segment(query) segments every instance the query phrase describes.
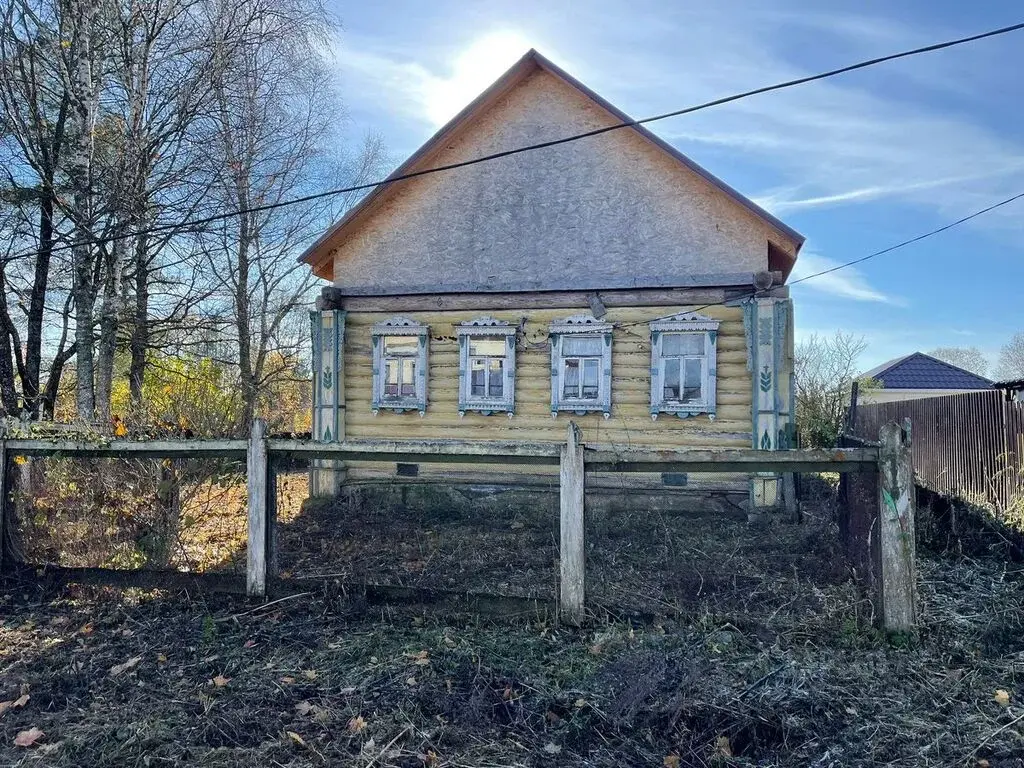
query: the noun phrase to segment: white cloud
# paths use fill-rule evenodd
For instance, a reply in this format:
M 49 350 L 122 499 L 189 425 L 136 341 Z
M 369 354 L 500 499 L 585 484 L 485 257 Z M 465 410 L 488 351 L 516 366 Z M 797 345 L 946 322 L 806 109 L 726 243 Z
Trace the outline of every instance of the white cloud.
M 424 128 L 435 128 L 465 105 L 531 45 L 565 65 L 566 57 L 552 52 L 551 41 L 571 57 L 570 71 L 627 111 L 640 116 L 671 110 L 874 55 L 954 36 L 958 30 L 904 25 L 876 16 L 822 11 L 813 0 L 791 0 L 785 7 L 728 0 L 701 5 L 633 0 L 627 12 L 610 0 L 595 0 L 586 13 L 567 17 L 565 8 L 545 0 L 493 0 L 486 8 L 492 25 L 474 20 L 486 33 L 474 40 L 432 39 L 430 43 L 351 37 L 339 53 L 349 95 L 373 104 L 381 116 L 398 114 Z M 875 69 L 763 95 L 648 126 L 729 181 L 729 166 L 757 169 L 761 177 L 774 179 L 769 190 L 743 189 L 775 214 L 884 201 L 930 211 L 952 220 L 1024 189 L 1024 144 L 1013 130 L 997 130 L 980 120 L 980 102 L 991 97 L 1024 60 L 1009 38 L 972 45 L 883 65 Z M 1024 223 L 1020 209 L 1008 206 L 971 222 L 973 226 L 1018 230 Z M 812 33 L 818 52 L 812 61 L 793 40 Z M 502 25 L 502 19 L 525 19 L 530 26 Z M 709 155 L 726 156 L 725 167 Z
M 384 100 L 392 109 L 437 128 L 452 118 L 530 49 L 531 44 L 526 36 L 514 30 L 500 30 L 479 37 L 462 50 L 454 53 L 445 64 L 442 72 L 436 72 L 413 60 L 404 60 L 387 47 L 377 47 L 368 41 L 358 41 L 364 45 L 345 46 L 338 53 L 338 60 L 349 84 L 373 94 L 376 100 Z
M 794 291 L 805 289 L 855 301 L 866 302 L 875 302 L 900 305 L 905 303 L 903 299 L 888 295 L 871 286 L 863 274 L 854 267 L 847 267 L 837 271 L 814 277 L 794 287 Z M 815 253 L 804 251 L 800 255 L 791 275 L 790 282 L 798 280 L 838 266 L 841 263 Z

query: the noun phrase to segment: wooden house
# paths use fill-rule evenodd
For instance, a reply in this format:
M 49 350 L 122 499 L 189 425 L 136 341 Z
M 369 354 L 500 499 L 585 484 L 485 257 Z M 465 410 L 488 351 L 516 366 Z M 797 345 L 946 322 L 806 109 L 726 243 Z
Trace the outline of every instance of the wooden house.
M 330 441 L 358 438 L 404 438 L 563 441 L 569 418 L 578 422 L 585 443 L 666 448 L 747 447 L 768 450 L 788 447 L 793 407 L 793 313 L 786 282 L 803 241 L 802 236 L 642 126 L 631 127 L 376 187 L 300 257 L 329 282 L 314 316 L 315 439 Z M 539 54 L 530 51 L 396 170 L 391 178 L 619 124 L 629 117 Z M 538 481 L 540 468 L 425 466 L 401 469 L 417 481 L 528 484 Z M 588 480 L 588 487 L 722 488 L 751 493 L 750 477 L 631 476 Z M 349 465 L 343 477 L 349 484 L 394 477 L 396 467 Z M 754 479 L 754 503 L 774 504 L 778 497 L 773 478 Z

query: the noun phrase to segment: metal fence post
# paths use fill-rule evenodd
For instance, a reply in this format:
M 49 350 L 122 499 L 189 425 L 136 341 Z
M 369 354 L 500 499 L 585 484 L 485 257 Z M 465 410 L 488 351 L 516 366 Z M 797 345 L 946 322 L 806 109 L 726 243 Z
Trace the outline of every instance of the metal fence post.
M 252 425 L 247 451 L 247 488 L 248 492 L 247 559 L 247 592 L 249 596 L 262 597 L 266 595 L 267 554 L 267 489 L 268 467 L 267 460 L 266 423 L 261 419 L 255 419 Z

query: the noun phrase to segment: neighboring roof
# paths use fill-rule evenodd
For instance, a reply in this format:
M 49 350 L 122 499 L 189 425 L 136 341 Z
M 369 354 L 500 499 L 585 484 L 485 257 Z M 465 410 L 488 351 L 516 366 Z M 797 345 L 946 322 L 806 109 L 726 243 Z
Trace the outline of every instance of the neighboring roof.
M 621 122 L 631 122 L 633 119 L 533 49 L 531 49 L 488 88 L 437 132 L 381 183 L 375 187 L 336 222 L 299 257 L 300 261 L 311 264 L 318 275 L 328 277 L 323 262 L 336 245 L 347 228 L 393 187 L 392 180 L 410 173 L 425 170 L 420 165 L 441 149 L 454 132 L 535 71 L 543 70 L 560 79 L 583 94 Z M 709 182 L 762 220 L 794 244 L 797 253 L 805 240 L 804 236 L 790 227 L 641 125 L 637 125 L 619 130 L 633 130 L 680 163 Z M 782 269 L 787 278 L 796 258 L 792 256 Z
M 998 381 L 993 384 L 993 388 L 1008 390 L 1015 390 L 1024 388 L 1024 378 L 1018 378 L 1006 380 Z
M 864 373 L 863 377 L 880 381 L 886 389 L 936 389 L 949 390 L 990 389 L 994 385 L 991 380 L 949 363 L 920 352 L 916 352 L 911 354 L 891 360 Z

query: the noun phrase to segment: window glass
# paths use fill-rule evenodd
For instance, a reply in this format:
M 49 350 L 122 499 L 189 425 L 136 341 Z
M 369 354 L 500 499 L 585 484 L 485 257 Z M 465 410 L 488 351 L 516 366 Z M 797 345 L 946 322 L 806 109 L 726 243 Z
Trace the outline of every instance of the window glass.
M 596 399 L 598 395 L 599 383 L 600 360 L 592 359 L 584 359 L 583 364 L 582 399 Z
M 493 357 L 497 356 L 504 357 L 506 350 L 506 343 L 504 338 L 491 338 L 471 337 L 469 343 L 469 352 L 470 356 L 488 356 Z
M 485 396 L 486 392 L 486 380 L 485 361 L 481 360 L 473 360 L 471 363 L 471 372 L 470 387 L 472 396 L 481 397 Z
M 682 402 L 692 402 L 702 400 L 702 374 L 703 360 L 698 358 L 688 358 L 684 360 L 684 385 Z
M 498 398 L 503 397 L 503 379 L 504 359 L 491 359 L 490 362 L 487 397 Z
M 671 401 L 677 401 L 680 397 L 681 386 L 680 377 L 680 360 L 677 358 L 669 358 L 664 361 L 664 388 L 663 399 Z
M 387 359 L 385 363 L 384 395 L 390 397 L 415 396 L 415 370 L 416 362 L 412 359 Z
M 384 392 L 385 396 L 399 396 L 400 361 L 396 360 L 388 360 L 386 363 L 386 370 Z
M 564 361 L 563 393 L 563 397 L 568 398 L 577 398 L 579 394 L 580 370 L 580 361 L 575 359 L 570 359 Z
M 414 355 L 418 353 L 418 346 L 419 342 L 417 336 L 384 336 L 384 355 Z
M 599 356 L 603 354 L 603 339 L 598 336 L 583 336 L 565 335 L 562 340 L 562 355 L 567 357 L 570 356 Z
M 662 339 L 662 356 L 679 355 L 704 355 L 704 334 L 684 333 L 665 333 Z

